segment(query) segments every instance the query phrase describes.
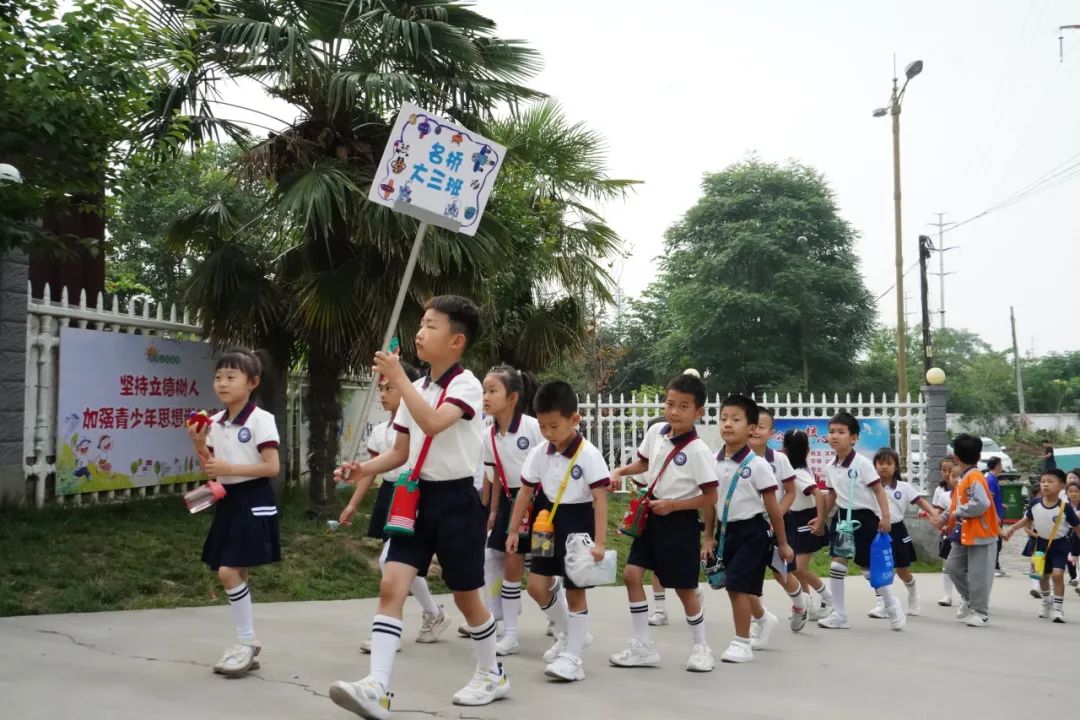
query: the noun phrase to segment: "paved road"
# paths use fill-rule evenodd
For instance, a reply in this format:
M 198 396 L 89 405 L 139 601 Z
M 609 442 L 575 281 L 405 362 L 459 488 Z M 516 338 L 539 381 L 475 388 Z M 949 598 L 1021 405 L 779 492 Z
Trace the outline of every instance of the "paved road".
M 529 600 L 522 621 L 524 654 L 508 660 L 514 688 L 510 698 L 485 708 L 457 709 L 449 697 L 469 676 L 474 659 L 468 640 L 450 639 L 429 647 L 407 642 L 395 670 L 395 717 L 541 719 L 566 718 L 688 718 L 720 713 L 726 718 L 830 720 L 953 717 L 1053 717 L 1077 706 L 1072 674 L 1080 647 L 1080 597 L 1070 590 L 1065 612 L 1074 622 L 1060 626 L 1036 619 L 1037 602 L 1027 596 L 1027 579 L 1013 575 L 994 584 L 992 627 L 976 630 L 954 622 L 952 610 L 934 604 L 941 591 L 939 576 L 921 575 L 925 616 L 912 619 L 904 633 L 892 633 L 884 622 L 864 617 L 873 602 L 864 582 L 849 577 L 849 606 L 855 627 L 849 631 L 825 631 L 812 626 L 799 636 L 780 626 L 771 649 L 746 666 L 720 665 L 712 674 L 696 675 L 683 671 L 689 636 L 678 610 L 675 623 L 655 632 L 665 662 L 661 669 L 617 670 L 605 661 L 628 637 L 629 620 L 622 588 L 602 588 L 591 593 L 592 629 L 598 639 L 586 656 L 587 681 L 567 687 L 545 681 L 539 654 L 547 647 L 542 616 Z M 19 719 L 56 718 L 143 720 L 266 718 L 348 718 L 325 697 L 332 680 L 359 678 L 368 669 L 356 646 L 367 635 L 374 600 L 256 604 L 257 627 L 264 646 L 261 670 L 244 679 L 225 679 L 209 673 L 232 629 L 228 607 L 9 618 L 0 620 L 0 716 Z M 726 596 L 707 591 L 707 619 L 711 641 L 719 655 L 733 631 Z M 419 622 L 416 605 L 409 603 L 405 637 L 412 638 Z M 774 583 L 767 588 L 766 600 L 775 610 L 783 609 L 782 594 Z

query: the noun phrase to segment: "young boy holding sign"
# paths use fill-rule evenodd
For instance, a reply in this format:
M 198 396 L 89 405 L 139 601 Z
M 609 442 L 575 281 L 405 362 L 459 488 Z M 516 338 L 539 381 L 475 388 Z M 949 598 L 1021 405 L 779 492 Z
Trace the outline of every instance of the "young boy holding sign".
M 648 488 L 642 501 L 647 513 L 644 529 L 629 530 L 635 534 L 623 576 L 627 590 L 634 635 L 628 648 L 609 657 L 611 664 L 620 667 L 646 667 L 659 665 L 660 657 L 650 635 L 647 603 L 643 582 L 644 570 L 652 570 L 664 588 L 674 589 L 683 603 L 693 642 L 686 670 L 694 672 L 708 672 L 714 668 L 713 654 L 706 641 L 703 607 L 698 592 L 701 532 L 698 523 L 698 511 L 715 505 L 717 481 L 712 466 L 711 451 L 694 429 L 694 422 L 704 414 L 706 387 L 698 377 L 684 374 L 668 383 L 665 405 L 665 422 L 651 426 L 638 450 L 638 460 L 612 472 L 613 482 L 625 475 L 646 475 L 636 483 Z

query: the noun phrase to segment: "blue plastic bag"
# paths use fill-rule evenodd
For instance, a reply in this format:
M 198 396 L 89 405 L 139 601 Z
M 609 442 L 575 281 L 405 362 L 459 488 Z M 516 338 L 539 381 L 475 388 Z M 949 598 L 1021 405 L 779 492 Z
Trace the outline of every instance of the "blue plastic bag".
M 893 583 L 895 571 L 891 534 L 879 532 L 873 541 L 870 550 L 870 585 L 876 589 L 889 586 Z

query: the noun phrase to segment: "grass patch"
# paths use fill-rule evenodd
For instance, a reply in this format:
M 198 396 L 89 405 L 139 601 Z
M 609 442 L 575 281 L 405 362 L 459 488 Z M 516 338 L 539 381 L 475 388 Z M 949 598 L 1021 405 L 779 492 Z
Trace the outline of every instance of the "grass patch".
M 0 509 L 0 547 L 4 547 L 4 560 L 0 568 L 0 616 L 198 606 L 224 603 L 223 592 L 215 576 L 199 560 L 211 513 L 188 514 L 178 496 L 83 508 Z M 259 602 L 346 599 L 376 596 L 380 577 L 377 568 L 379 542 L 363 539 L 374 494 L 370 492 L 352 528 L 329 533 L 323 523 L 305 517 L 306 499 L 298 493 L 286 493 L 279 503 L 283 562 L 254 569 L 251 578 Z M 621 567 L 625 562 L 632 540 L 617 533 L 627 502 L 625 496 L 610 497 L 608 547 L 617 550 Z M 827 576 L 828 561 L 823 552 L 814 558 L 814 570 Z M 938 563 L 917 563 L 915 572 L 939 571 Z M 441 580 L 432 579 L 434 592 L 446 592 Z

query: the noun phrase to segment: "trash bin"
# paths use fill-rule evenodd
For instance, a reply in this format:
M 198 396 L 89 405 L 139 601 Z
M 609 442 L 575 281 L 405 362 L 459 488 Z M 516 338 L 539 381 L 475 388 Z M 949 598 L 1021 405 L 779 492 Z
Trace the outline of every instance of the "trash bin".
M 1028 504 L 1024 491 L 1027 487 L 1027 482 L 1017 479 L 1015 480 L 1003 480 L 999 482 L 1002 494 L 1002 499 L 1006 507 L 1004 519 L 1008 522 L 1016 522 L 1022 519 Z

